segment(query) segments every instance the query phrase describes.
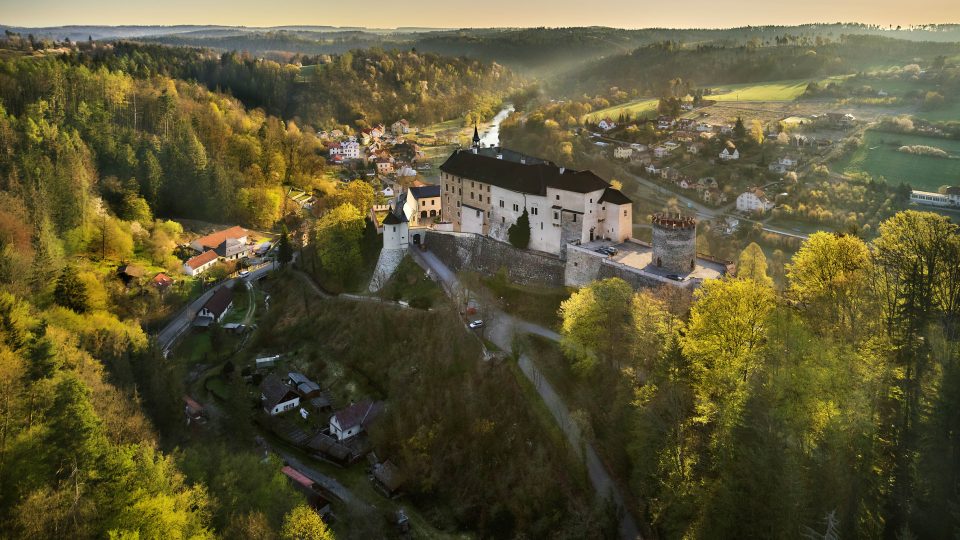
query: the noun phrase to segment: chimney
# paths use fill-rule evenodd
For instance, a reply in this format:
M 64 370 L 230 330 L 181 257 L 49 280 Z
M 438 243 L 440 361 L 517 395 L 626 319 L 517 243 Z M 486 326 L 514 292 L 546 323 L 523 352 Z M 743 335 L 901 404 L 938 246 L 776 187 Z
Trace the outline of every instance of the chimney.
M 501 160 L 503 159 L 503 155 L 502 153 L 498 153 L 497 155 L 497 159 Z
M 523 157 L 520 158 L 520 163 L 523 164 L 527 163 L 526 162 L 525 158 Z
M 477 148 L 475 147 L 472 148 L 472 153 L 475 154 L 477 154 Z
M 560 167 L 559 170 L 559 174 L 563 175 L 565 171 L 565 167 Z

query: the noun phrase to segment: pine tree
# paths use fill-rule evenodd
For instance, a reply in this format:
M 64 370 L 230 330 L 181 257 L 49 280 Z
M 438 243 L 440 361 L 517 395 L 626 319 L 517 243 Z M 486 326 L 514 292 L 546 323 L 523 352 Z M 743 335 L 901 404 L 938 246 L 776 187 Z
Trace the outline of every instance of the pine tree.
M 54 292 L 54 299 L 55 303 L 79 313 L 86 313 L 89 309 L 89 300 L 86 288 L 77 276 L 75 268 L 69 266 L 64 268 L 57 280 L 56 286 Z
M 531 231 L 528 211 L 524 207 L 524 211 L 515 224 L 510 226 L 508 230 L 508 238 L 510 243 L 517 248 L 525 249 L 528 247 L 531 235 Z
M 292 259 L 293 254 L 291 245 L 289 239 L 287 227 L 284 223 L 281 227 L 281 234 L 278 243 L 278 261 L 281 266 L 286 266 Z
M 743 123 L 742 118 L 737 117 L 734 128 L 734 134 L 738 139 L 742 139 L 746 134 L 746 129 Z

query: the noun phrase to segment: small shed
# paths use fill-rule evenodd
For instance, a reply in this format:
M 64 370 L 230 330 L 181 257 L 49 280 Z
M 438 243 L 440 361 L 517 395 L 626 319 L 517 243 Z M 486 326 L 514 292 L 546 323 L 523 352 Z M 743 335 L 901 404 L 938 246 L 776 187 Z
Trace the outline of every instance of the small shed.
M 396 497 L 399 493 L 403 483 L 399 472 L 389 459 L 385 461 L 377 464 L 373 468 L 372 476 L 374 481 L 374 485 L 386 496 L 390 498 Z

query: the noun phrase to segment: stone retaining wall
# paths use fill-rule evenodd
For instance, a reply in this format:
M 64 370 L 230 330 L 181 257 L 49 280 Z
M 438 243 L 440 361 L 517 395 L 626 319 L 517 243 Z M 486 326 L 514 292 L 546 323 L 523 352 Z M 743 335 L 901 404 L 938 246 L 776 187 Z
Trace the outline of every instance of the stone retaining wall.
M 490 275 L 504 269 L 512 282 L 527 285 L 564 286 L 564 261 L 554 256 L 548 254 L 518 249 L 509 244 L 484 236 L 467 233 L 429 231 L 426 235 L 426 247 L 454 271 L 470 270 Z

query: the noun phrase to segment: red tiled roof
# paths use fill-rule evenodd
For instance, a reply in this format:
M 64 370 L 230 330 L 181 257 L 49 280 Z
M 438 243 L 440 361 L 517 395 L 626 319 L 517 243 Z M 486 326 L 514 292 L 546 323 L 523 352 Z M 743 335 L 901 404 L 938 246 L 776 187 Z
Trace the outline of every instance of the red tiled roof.
M 281 470 L 283 474 L 284 474 L 297 483 L 307 488 L 312 488 L 314 482 L 309 478 L 303 474 L 299 471 L 289 466 L 284 466 Z
M 204 252 L 189 259 L 186 263 L 186 265 L 195 270 L 204 265 L 218 258 L 217 253 L 211 249 Z
M 228 239 L 235 239 L 248 236 L 248 231 L 239 226 L 234 226 L 234 227 L 213 233 L 193 240 L 205 248 L 214 249 Z
M 165 287 L 173 284 L 173 279 L 161 272 L 156 275 L 152 280 L 152 283 L 156 286 L 161 287 Z

